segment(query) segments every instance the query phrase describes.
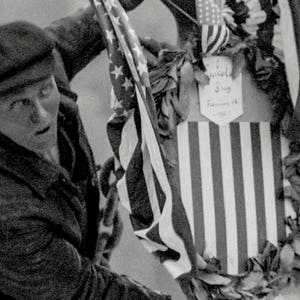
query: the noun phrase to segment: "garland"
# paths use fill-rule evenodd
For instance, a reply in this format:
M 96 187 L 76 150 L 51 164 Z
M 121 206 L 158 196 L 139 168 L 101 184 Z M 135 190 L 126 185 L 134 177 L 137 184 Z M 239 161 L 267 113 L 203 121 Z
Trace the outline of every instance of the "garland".
M 286 134 L 293 112 L 283 60 L 282 50 L 280 46 L 279 13 L 276 1 L 262 0 L 227 0 L 223 13 L 224 19 L 231 32 L 229 43 L 219 50 L 219 54 L 231 56 L 233 61 L 233 77 L 237 76 L 244 68 L 248 68 L 258 88 L 268 94 L 273 111 L 272 123 L 280 125 L 283 133 Z M 285 220 L 292 232 L 284 243 L 276 245 L 267 242 L 264 251 L 256 257 L 248 259 L 246 273 L 235 276 L 221 274 L 219 263 L 216 259 L 209 259 L 204 257 L 205 261 L 203 268 L 198 270 L 196 276 L 190 280 L 183 278 L 179 282 L 184 292 L 188 289 L 196 291 L 200 286 L 204 287 L 211 299 L 259 299 L 276 295 L 281 289 L 294 283 L 295 275 L 300 268 L 300 143 L 295 141 L 289 135 L 290 143 L 290 153 L 284 160 L 285 172 L 284 177 L 289 180 L 290 184 L 283 196 L 291 199 L 296 214 L 295 218 L 290 217 Z M 170 47 L 162 46 L 153 40 L 142 40 L 149 65 L 152 88 L 157 110 L 161 140 L 162 145 L 166 153 L 166 157 L 170 164 L 175 162 L 176 125 L 187 118 L 189 101 L 188 91 L 195 79 L 203 87 L 210 82 L 205 72 L 202 56 L 199 59 L 198 34 L 192 34 L 182 50 L 177 50 Z

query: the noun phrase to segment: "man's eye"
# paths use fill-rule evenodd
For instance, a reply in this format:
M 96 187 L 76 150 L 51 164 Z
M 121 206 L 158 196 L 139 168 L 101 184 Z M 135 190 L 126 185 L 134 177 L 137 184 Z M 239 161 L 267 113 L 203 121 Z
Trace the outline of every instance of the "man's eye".
M 48 83 L 46 84 L 41 88 L 40 93 L 43 96 L 48 96 L 51 92 L 53 88 L 53 84 L 52 83 Z
M 15 110 L 21 108 L 22 106 L 26 106 L 29 102 L 29 100 L 27 99 L 22 99 L 14 101 L 10 104 L 10 108 L 11 110 Z

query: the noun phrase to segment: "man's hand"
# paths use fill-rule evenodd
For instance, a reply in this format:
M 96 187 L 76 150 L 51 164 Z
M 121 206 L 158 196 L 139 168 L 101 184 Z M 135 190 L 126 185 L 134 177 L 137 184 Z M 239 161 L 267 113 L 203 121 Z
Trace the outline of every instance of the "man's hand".
M 137 7 L 137 6 L 143 2 L 143 0 L 120 0 L 120 3 L 126 11 L 128 11 L 132 10 Z
M 123 8 L 127 11 L 133 10 L 134 9 L 144 1 L 145 0 L 119 0 L 119 1 Z M 83 8 L 86 8 L 91 6 L 91 1 L 88 1 L 90 2 L 83 6 Z M 97 2 L 99 5 L 100 0 L 95 0 L 97 1 L 94 1 L 96 6 L 97 6 Z

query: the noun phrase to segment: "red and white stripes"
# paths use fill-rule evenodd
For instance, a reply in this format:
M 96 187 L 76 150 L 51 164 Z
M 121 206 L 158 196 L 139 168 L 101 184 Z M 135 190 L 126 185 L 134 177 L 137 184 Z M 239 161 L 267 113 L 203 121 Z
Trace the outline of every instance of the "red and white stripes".
M 232 123 L 227 126 L 219 127 L 213 123 L 203 122 L 188 122 L 178 125 L 178 143 L 181 189 L 181 196 L 186 209 L 194 237 L 197 250 L 202 255 L 214 256 L 220 259 L 223 271 L 233 274 L 237 274 L 245 270 L 245 263 L 248 257 L 255 256 L 262 250 L 267 240 L 276 245 L 278 241 L 284 239 L 287 233 L 284 223 L 285 216 L 294 215 L 291 205 L 280 197 L 284 183 L 282 176 L 282 158 L 288 153 L 287 142 L 280 134 L 278 129 L 265 122 L 257 123 Z

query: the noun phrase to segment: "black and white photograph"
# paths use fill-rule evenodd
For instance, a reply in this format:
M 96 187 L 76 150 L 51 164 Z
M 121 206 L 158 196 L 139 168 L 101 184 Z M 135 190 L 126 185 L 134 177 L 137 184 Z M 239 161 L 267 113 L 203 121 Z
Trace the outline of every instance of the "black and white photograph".
M 0 299 L 25 300 L 157 300 L 300 300 L 300 0 L 10 0 L 0 0 Z

